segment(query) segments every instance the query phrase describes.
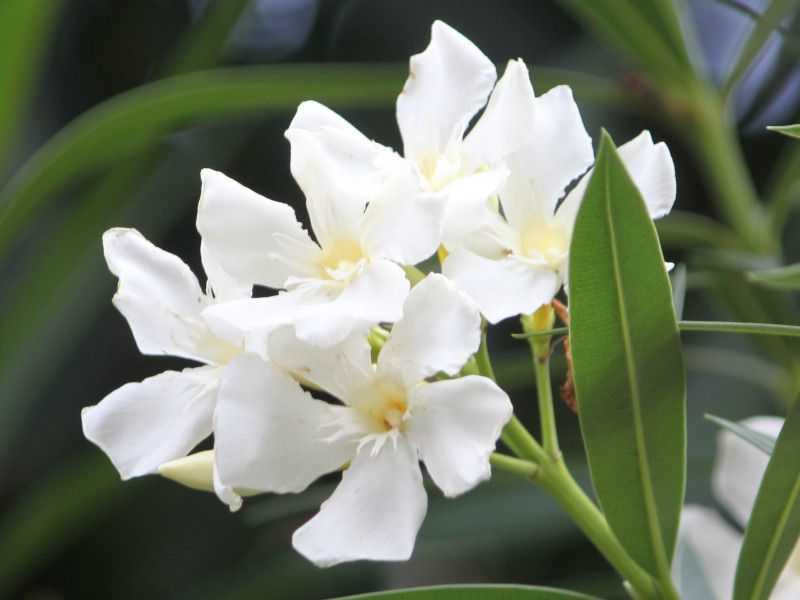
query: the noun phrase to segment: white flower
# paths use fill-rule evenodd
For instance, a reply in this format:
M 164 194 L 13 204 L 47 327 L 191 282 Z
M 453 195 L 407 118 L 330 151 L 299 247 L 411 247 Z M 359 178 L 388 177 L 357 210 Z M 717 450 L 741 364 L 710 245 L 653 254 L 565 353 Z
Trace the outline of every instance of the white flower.
M 504 159 L 527 142 L 534 122 L 532 89 L 527 68 L 521 60 L 510 61 L 503 76 L 495 87 L 496 73 L 493 63 L 468 39 L 441 21 L 435 21 L 432 26 L 430 45 L 421 53 L 410 58 L 409 78 L 397 100 L 397 119 L 404 146 L 404 157 L 414 164 L 426 188 L 446 193 L 450 200 L 445 221 L 444 242 L 463 236 L 476 227 L 477 223 L 463 219 L 464 209 L 468 207 L 485 207 L 488 198 L 501 189 L 507 176 Z M 471 120 L 485 106 L 485 110 L 470 131 L 465 135 Z M 470 215 L 480 215 L 478 211 L 470 211 Z
M 412 171 L 392 153 L 338 122 L 339 117 L 319 105 L 304 103 L 295 119 L 316 130 L 303 129 L 295 122 L 287 133 L 292 146 L 291 171 L 304 193 L 316 243 L 301 226 L 290 206 L 266 199 L 217 172 L 206 169 L 202 172 L 203 187 L 196 224 L 210 252 L 241 286 L 258 284 L 287 291 L 269 298 L 249 299 L 213 306 L 204 315 L 210 325 L 223 336 L 235 339 L 243 333 L 258 332 L 263 334 L 280 325 L 293 324 L 299 338 L 319 346 L 333 346 L 356 329 L 379 322 L 397 320 L 410 285 L 400 264 L 413 265 L 431 255 L 440 243 L 445 197 L 421 191 Z M 337 129 L 319 123 L 332 121 L 339 123 Z M 388 170 L 375 164 L 395 164 Z
M 740 531 L 730 525 L 713 509 L 697 505 L 686 505 L 681 516 L 678 552 L 687 547 L 698 561 L 716 600 L 726 600 L 732 596 L 735 573 L 743 536 Z M 723 430 L 718 435 L 718 449 L 712 477 L 712 490 L 718 502 L 742 529 L 746 527 L 769 459 L 768 455 L 729 431 Z M 770 596 L 773 600 L 790 600 L 800 597 L 800 550 L 796 548 Z M 783 423 L 783 418 L 761 416 L 743 420 L 742 425 L 777 438 Z
M 475 299 L 488 321 L 494 323 L 511 316 L 532 313 L 555 296 L 567 278 L 568 256 L 576 214 L 584 195 L 591 172 L 587 173 L 558 205 L 559 200 L 570 182 L 581 176 L 593 161 L 592 146 L 569 87 L 559 86 L 535 99 L 535 119 L 529 144 L 507 159 L 510 173 L 507 185 L 499 194 L 504 216 L 494 215 L 492 222 L 448 245 L 449 254 L 441 270 Z M 668 214 L 674 202 L 676 190 L 674 166 L 665 143 L 654 144 L 649 132 L 645 131 L 617 150 L 640 191 L 654 219 Z M 462 218 L 481 222 L 485 217 L 466 214 Z
M 135 230 L 116 228 L 106 232 L 103 237 L 105 256 L 110 269 L 120 280 L 113 302 L 128 322 L 140 351 L 145 354 L 177 356 L 199 362 L 205 365 L 179 371 L 167 371 L 137 383 L 129 383 L 109 394 L 99 404 L 82 409 L 83 434 L 105 452 L 124 479 L 157 472 L 162 464 L 183 457 L 213 432 L 212 423 L 221 375 L 232 358 L 241 352 L 241 345 L 219 338 L 208 329 L 201 316 L 204 309 L 221 300 L 250 296 L 251 288 L 239 286 L 229 278 L 202 246 L 200 255 L 209 278 L 206 294 L 188 266 L 177 257 L 156 247 Z M 227 489 L 218 491 L 234 503 L 238 497 Z
M 441 275 L 430 275 L 410 292 L 403 306 L 404 316 L 395 325 L 374 367 L 365 335 L 351 335 L 335 348 L 323 349 L 300 341 L 291 327 L 280 328 L 269 335 L 269 358 L 282 368 L 298 374 L 335 396 L 342 405 L 321 402 L 287 384 L 289 378 L 254 354 L 245 354 L 233 360 L 223 378 L 215 430 L 220 481 L 230 487 L 282 492 L 298 492 L 320 476 L 348 464 L 340 484 L 318 514 L 294 533 L 294 547 L 314 563 L 325 566 L 358 559 L 401 560 L 409 557 L 428 504 L 418 461 L 422 460 L 436 485 L 448 496 L 459 495 L 490 476 L 489 458 L 502 428 L 513 412 L 508 396 L 488 378 L 470 376 L 427 383 L 426 379 L 440 372 L 455 374 L 480 344 L 480 317 L 476 306 Z

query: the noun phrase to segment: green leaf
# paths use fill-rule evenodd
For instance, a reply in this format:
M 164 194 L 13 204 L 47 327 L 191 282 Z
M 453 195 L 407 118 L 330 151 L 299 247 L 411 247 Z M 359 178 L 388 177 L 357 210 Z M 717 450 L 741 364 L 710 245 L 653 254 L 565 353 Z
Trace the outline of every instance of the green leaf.
M 164 133 L 214 119 L 280 110 L 287 111 L 306 99 L 317 99 L 332 106 L 387 106 L 394 100 L 402 84 L 403 73 L 397 66 L 343 65 L 337 66 L 285 65 L 280 66 L 233 68 L 187 74 L 152 83 L 121 94 L 86 112 L 64 128 L 33 155 L 0 194 L 0 256 L 5 251 L 26 222 L 45 206 L 52 195 L 80 176 L 113 164 L 151 146 Z
M 546 600 L 593 600 L 591 596 L 554 588 L 513 585 L 454 585 L 425 587 L 379 592 L 343 597 L 338 600 L 374 599 L 399 600 Z
M 724 87 L 726 95 L 731 91 L 750 66 L 770 36 L 774 32 L 781 22 L 797 5 L 797 0 L 772 0 L 761 15 L 747 39 L 744 43 Z
M 669 564 L 674 551 L 685 486 L 686 452 L 685 423 L 685 377 L 679 333 L 673 308 L 671 290 L 654 226 L 638 189 L 629 176 L 608 134 L 603 133 L 597 162 L 576 220 L 570 254 L 570 324 L 571 348 L 581 427 L 595 491 L 607 520 L 630 555 L 663 584 L 669 581 Z
M 561 0 L 562 4 L 589 28 L 594 30 L 631 60 L 637 63 L 652 74 L 676 81 L 682 81 L 693 72 L 672 0 Z
M 776 439 L 768 435 L 741 424 L 712 415 L 706 414 L 705 418 L 710 421 L 727 430 L 741 438 L 770 456 L 774 450 Z
M 31 105 L 30 96 L 39 72 L 39 65 L 48 46 L 48 40 L 63 2 L 59 0 L 3 0 L 0 4 L 0 29 L 3 33 L 0 39 L 0 175 L 5 166 L 13 147 L 24 124 L 27 110 Z
M 776 126 L 768 126 L 767 129 L 771 131 L 775 131 L 794 138 L 800 138 L 800 124 L 794 124 L 796 125 Z
M 745 534 L 736 571 L 733 600 L 766 600 L 796 545 L 800 531 L 800 401 L 795 401 L 783 425 L 761 483 Z
M 772 269 L 757 271 L 751 271 L 747 273 L 747 279 L 756 284 L 769 288 L 787 290 L 796 290 L 800 289 L 800 263 Z

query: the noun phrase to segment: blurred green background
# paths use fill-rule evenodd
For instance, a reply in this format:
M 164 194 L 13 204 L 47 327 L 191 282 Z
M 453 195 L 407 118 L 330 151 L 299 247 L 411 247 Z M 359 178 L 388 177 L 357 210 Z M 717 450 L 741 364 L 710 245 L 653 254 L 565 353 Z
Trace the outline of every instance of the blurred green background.
M 528 63 L 537 94 L 559 83 L 571 84 L 592 138 L 605 126 L 620 144 L 645 128 L 669 144 L 678 169 L 677 213 L 659 225 L 667 259 L 688 264 L 685 317 L 799 323 L 793 298 L 766 295 L 745 285 L 740 270 L 800 260 L 799 221 L 794 215 L 800 178 L 800 144 L 765 131 L 765 125 L 800 121 L 797 10 L 788 10 L 729 101 L 730 127 L 739 130 L 745 160 L 761 195 L 779 199 L 772 227 L 780 252 L 754 252 L 720 222 L 714 197 L 725 189 L 709 172 L 692 123 L 662 80 L 638 59 L 584 27 L 578 1 L 378 0 L 4 0 L 0 1 L 0 465 L 0 598 L 321 598 L 380 589 L 453 582 L 515 582 L 559 586 L 612 598 L 624 597 L 616 576 L 545 492 L 501 474 L 462 498 L 447 501 L 431 486 L 429 511 L 412 560 L 402 564 L 360 563 L 319 570 L 291 551 L 290 535 L 331 492 L 335 476 L 299 495 L 254 497 L 235 515 L 214 497 L 153 477 L 122 483 L 104 455 L 81 437 L 80 411 L 124 383 L 184 365 L 183 361 L 139 355 L 125 322 L 110 303 L 116 283 L 103 264 L 100 236 L 110 226 L 136 227 L 158 245 L 183 257 L 200 275 L 199 238 L 193 225 L 202 167 L 216 168 L 272 199 L 290 202 L 305 219 L 302 196 L 289 175 L 289 147 L 282 135 L 301 99 L 315 99 L 331 105 L 370 137 L 400 150 L 393 105 L 406 77 L 408 57 L 426 47 L 432 20 L 441 18 L 470 38 L 499 65 L 519 56 Z M 716 428 L 701 417 L 707 411 L 733 420 L 757 413 L 781 412 L 798 388 L 797 344 L 708 334 L 684 335 L 689 381 L 689 501 L 713 504 L 708 483 Z M 677 3 L 697 78 L 719 83 L 730 70 L 765 1 L 701 0 Z M 526 343 L 509 337 L 520 326 L 511 320 L 489 331 L 496 373 L 524 422 L 536 428 L 535 391 Z M 588 486 L 575 414 L 559 405 L 557 415 L 566 458 Z M 559 347 L 554 358 L 554 382 L 564 380 L 564 356 Z

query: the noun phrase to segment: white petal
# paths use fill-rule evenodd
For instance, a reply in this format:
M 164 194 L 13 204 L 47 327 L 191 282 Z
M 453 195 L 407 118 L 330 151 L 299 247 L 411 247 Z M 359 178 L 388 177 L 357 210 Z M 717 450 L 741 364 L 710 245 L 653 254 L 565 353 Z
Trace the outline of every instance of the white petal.
M 649 131 L 643 131 L 640 135 L 618 148 L 618 152 L 632 179 L 639 189 L 648 208 L 648 212 L 654 220 L 669 213 L 674 202 L 676 193 L 676 185 L 674 164 L 666 144 L 662 142 L 654 145 Z M 569 193 L 556 212 L 556 221 L 566 227 L 571 231 L 590 178 L 594 169 L 587 172 Z
M 657 219 L 669 213 L 674 203 L 676 195 L 676 181 L 674 164 L 670 153 L 665 143 L 661 142 L 654 144 L 649 131 L 643 131 L 640 135 L 619 147 L 619 154 L 634 182 L 641 192 L 651 217 Z
M 501 431 L 512 415 L 513 409 L 507 394 L 488 378 L 476 376 L 467 376 L 459 379 L 435 382 L 415 388 L 410 399 L 411 415 L 408 421 L 408 434 L 418 449 L 420 456 L 433 480 L 446 496 L 454 497 L 467 491 L 482 481 L 489 479 L 491 472 L 489 460 Z
M 450 142 L 460 140 L 470 120 L 485 103 L 495 81 L 496 72 L 493 64 L 472 42 L 443 22 L 435 21 L 432 27 L 431 43 L 422 53 L 412 56 L 410 60 L 410 73 L 402 92 L 397 99 L 397 118 L 404 145 L 404 156 L 415 161 L 426 155 L 441 155 Z
M 489 199 L 500 191 L 505 183 L 509 172 L 504 166 L 462 177 L 445 187 L 442 191 L 448 198 L 448 204 L 445 212 L 442 239 L 443 243 L 448 249 L 463 243 L 478 230 L 488 226 L 497 219 L 497 213 L 489 207 Z
M 402 316 L 402 304 L 410 289 L 410 285 L 403 269 L 391 261 L 379 259 L 371 261 L 357 277 L 342 288 L 338 295 L 333 296 L 329 285 L 319 286 L 310 293 L 307 307 L 294 320 L 295 329 L 299 338 L 317 346 L 330 346 L 339 342 L 352 332 L 380 322 L 394 322 Z
M 462 151 L 464 158 L 463 170 L 470 171 L 496 164 L 507 155 L 521 147 L 531 138 L 531 133 L 534 128 L 534 94 L 527 68 L 521 58 L 508 62 L 505 72 L 496 85 L 489 99 L 485 111 L 464 140 Z
M 549 268 L 518 259 L 512 256 L 497 260 L 482 257 L 459 246 L 449 254 L 442 267 L 442 272 L 475 300 L 488 321 L 494 324 L 505 318 L 522 314 L 531 314 L 544 304 L 549 303 L 558 291 L 560 285 L 559 276 Z
M 294 123 L 285 134 L 291 145 L 291 172 L 304 193 L 313 231 L 323 248 L 338 240 L 353 238 L 356 232 L 355 226 L 364 211 L 366 203 L 378 195 L 386 179 L 397 170 L 407 168 L 406 163 L 389 149 L 370 140 L 351 127 L 322 126 L 311 130 L 295 127 Z M 302 121 L 313 121 L 302 117 Z M 304 103 L 298 112 L 303 111 Z
M 717 500 L 742 527 L 746 527 L 769 458 L 767 454 L 727 430 L 721 430 L 717 437 L 717 453 L 712 476 L 712 489 Z M 743 420 L 741 424 L 763 433 L 777 437 L 783 424 L 783 418 L 759 416 Z
M 366 333 L 354 333 L 333 347 L 320 348 L 298 339 L 292 327 L 282 327 L 271 334 L 268 340 L 269 354 L 271 361 L 283 369 L 300 376 L 328 392 L 343 402 L 351 405 L 363 389 L 368 388 L 374 376 Z
M 677 553 L 674 564 L 675 570 L 682 560 L 688 561 L 697 560 L 708 584 L 717 600 L 726 600 L 732 597 L 735 572 L 742 541 L 742 535 L 724 521 L 715 510 L 697 505 L 688 505 L 682 510 Z M 688 582 L 677 581 L 680 590 L 688 598 L 705 598 L 702 590 L 696 590 L 694 595 L 689 595 Z
M 376 456 L 366 450 L 359 452 L 343 475 L 342 481 L 328 500 L 323 503 L 318 514 L 294 533 L 293 542 L 295 549 L 318 566 L 330 566 L 352 560 L 407 560 L 412 553 L 417 533 L 427 509 L 427 499 L 415 450 L 403 436 L 399 436 L 396 446 L 387 442 Z
M 657 219 L 669 213 L 675 201 L 676 186 L 675 181 L 675 166 L 666 144 L 662 141 L 655 145 L 649 131 L 644 131 L 633 139 L 619 147 L 619 155 L 643 197 L 652 218 Z
M 187 265 L 177 257 L 158 248 L 144 238 L 137 230 L 116 228 L 105 232 L 103 239 L 105 257 L 111 272 L 118 276 L 119 284 L 113 302 L 129 323 L 138 347 L 143 354 L 167 354 L 205 362 L 214 362 L 220 358 L 215 337 L 210 333 L 199 316 L 208 302 L 196 278 Z
M 200 253 L 203 266 L 208 278 L 206 292 L 209 297 L 213 297 L 216 302 L 227 301 L 245 298 L 249 298 L 252 293 L 252 285 L 239 282 L 227 273 L 209 251 L 205 243 L 201 241 Z
M 583 174 L 593 163 L 592 142 L 584 127 L 579 111 L 568 86 L 557 86 L 535 100 L 536 112 L 529 143 L 506 159 L 510 174 L 508 182 L 501 194 L 501 202 L 507 219 L 515 228 L 524 228 L 533 220 L 552 217 L 558 200 L 562 197 L 568 184 Z
M 297 220 L 293 209 L 288 205 L 267 199 L 220 173 L 209 169 L 202 169 L 202 190 L 198 210 L 197 227 L 209 252 L 225 271 L 241 285 L 259 284 L 274 288 L 282 288 L 288 276 L 312 276 L 318 273 L 317 262 L 321 253 Z
M 478 349 L 480 342 L 480 314 L 476 304 L 450 281 L 438 274 L 430 274 L 412 289 L 403 305 L 403 318 L 394 325 L 390 336 L 379 356 L 378 363 L 379 371 L 387 368 L 399 371 L 408 386 L 414 386 L 425 378 L 440 371 L 453 375 L 458 372 L 470 356 Z
M 295 115 L 290 123 L 289 130 L 303 130 L 311 132 L 315 132 L 325 128 L 335 128 L 351 134 L 360 136 L 368 143 L 372 143 L 345 119 L 329 108 L 315 101 L 303 101 L 298 107 Z
M 386 258 L 402 264 L 413 265 L 431 256 L 436 250 L 441 242 L 444 214 L 447 203 L 447 196 L 440 194 L 420 193 L 414 174 L 410 171 L 399 172 L 389 182 L 380 197 L 372 201 L 366 209 L 361 225 L 364 246 L 370 256 L 378 258 Z
M 211 433 L 213 411 L 216 399 L 219 370 L 213 367 L 200 367 L 179 372 L 167 371 L 138 383 L 128 383 L 105 397 L 99 404 L 82 409 L 83 434 L 107 454 L 124 479 L 157 472 L 161 464 L 184 456 Z
M 301 491 L 322 475 L 342 467 L 355 454 L 356 444 L 349 440 L 325 441 L 334 432 L 330 427 L 335 419 L 334 406 L 314 399 L 290 376 L 253 354 L 243 354 L 232 361 L 223 374 L 214 421 L 216 467 L 221 485 L 233 488 L 282 493 Z

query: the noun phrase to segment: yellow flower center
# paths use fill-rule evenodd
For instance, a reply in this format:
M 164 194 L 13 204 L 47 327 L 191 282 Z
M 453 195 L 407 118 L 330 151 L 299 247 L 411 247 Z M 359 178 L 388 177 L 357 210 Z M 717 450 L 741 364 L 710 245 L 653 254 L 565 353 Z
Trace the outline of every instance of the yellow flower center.
M 355 267 L 365 256 L 364 250 L 358 241 L 351 239 L 339 240 L 327 245 L 323 252 L 322 262 L 322 266 L 329 276 L 339 279 L 336 275 L 345 275 Z
M 365 409 L 368 414 L 375 422 L 379 431 L 390 431 L 394 429 L 402 429 L 404 425 L 404 419 L 408 409 L 408 401 L 405 387 L 396 379 L 387 377 L 379 380 L 376 386 L 375 395 Z
M 540 222 L 531 222 L 524 230 L 520 237 L 520 247 L 524 257 L 543 261 L 554 270 L 560 268 L 569 251 L 569 236 L 564 227 Z

